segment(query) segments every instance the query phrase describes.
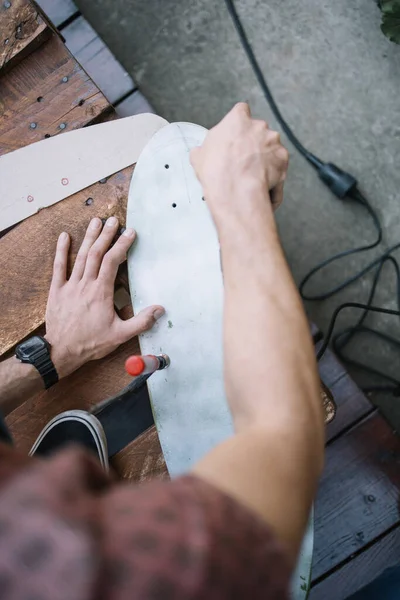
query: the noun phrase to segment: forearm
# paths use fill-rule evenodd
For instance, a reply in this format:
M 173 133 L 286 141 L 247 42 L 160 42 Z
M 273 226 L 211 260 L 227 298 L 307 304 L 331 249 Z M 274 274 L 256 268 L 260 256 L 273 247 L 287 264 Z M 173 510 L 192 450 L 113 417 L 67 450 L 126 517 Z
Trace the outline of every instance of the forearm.
M 40 390 L 44 389 L 42 378 L 35 367 L 29 364 L 22 363 L 14 356 L 0 363 L 0 411 L 5 416 L 14 410 L 33 394 Z
M 323 460 L 324 430 L 315 357 L 307 321 L 279 241 L 272 212 L 265 197 L 255 212 L 257 219 L 242 213 L 239 220 L 231 213 L 220 220 L 216 219 L 220 239 L 224 277 L 225 305 L 224 321 L 225 383 L 228 400 L 234 420 L 236 435 L 216 448 L 195 466 L 195 472 L 230 494 L 262 516 L 286 545 L 290 556 L 295 560 L 308 518 Z M 243 192 L 242 197 L 249 200 Z
M 323 440 L 323 422 L 315 357 L 308 325 L 299 295 L 286 262 L 276 229 L 274 217 L 267 198 L 260 198 L 256 220 L 250 215 L 239 220 L 224 219 L 219 225 L 225 292 L 224 334 L 225 338 L 225 373 L 227 392 L 237 429 L 266 420 L 281 418 L 299 428 L 304 419 L 307 428 L 314 425 L 313 431 L 319 441 Z

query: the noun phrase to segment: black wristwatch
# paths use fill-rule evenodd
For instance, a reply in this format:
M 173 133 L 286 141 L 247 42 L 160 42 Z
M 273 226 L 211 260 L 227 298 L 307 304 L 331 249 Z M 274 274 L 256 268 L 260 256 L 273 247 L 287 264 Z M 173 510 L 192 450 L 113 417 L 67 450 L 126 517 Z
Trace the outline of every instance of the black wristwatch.
M 43 379 L 46 390 L 59 381 L 59 377 L 50 355 L 51 349 L 50 345 L 44 337 L 34 336 L 16 346 L 15 356 L 23 363 L 28 363 L 33 365 L 39 372 Z

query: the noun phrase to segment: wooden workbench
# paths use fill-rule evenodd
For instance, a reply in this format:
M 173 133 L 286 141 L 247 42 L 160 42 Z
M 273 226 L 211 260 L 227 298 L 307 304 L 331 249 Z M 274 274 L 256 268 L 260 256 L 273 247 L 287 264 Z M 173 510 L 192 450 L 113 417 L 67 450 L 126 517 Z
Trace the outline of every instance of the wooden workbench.
M 332 392 L 338 408 L 336 419 L 327 427 L 327 448 L 326 465 L 316 503 L 316 539 L 311 600 L 341 600 L 377 575 L 384 568 L 400 560 L 400 521 L 398 507 L 400 483 L 400 443 L 388 425 L 364 396 L 331 353 L 327 352 L 320 365 L 321 376 Z M 116 104 L 122 116 L 127 116 L 144 103 L 133 82 L 77 9 L 72 0 L 40 0 L 79 62 L 70 53 L 59 34 L 28 0 L 13 0 L 0 6 L 0 155 L 41 139 L 118 116 L 108 100 Z M 123 222 L 132 167 L 108 178 L 107 183 L 98 183 L 24 221 L 0 239 L 0 323 L 2 355 L 7 357 L 23 337 L 42 330 L 53 255 L 57 236 L 64 228 L 71 233 L 75 253 L 90 217 L 116 214 Z M 7 420 L 18 446 L 27 451 L 39 432 L 48 420 L 63 410 L 89 407 L 117 392 L 130 381 L 123 368 L 125 357 L 138 350 L 137 340 L 132 340 L 103 360 L 87 365 L 49 391 L 37 394 L 12 413 Z M 119 429 L 113 443 L 113 464 L 121 475 L 134 481 L 168 476 L 146 396 L 142 395 L 124 407 L 123 418 L 115 413 L 106 427 Z M 131 314 L 128 305 L 124 310 L 126 315 Z M 92 79 L 102 83 L 99 89 Z

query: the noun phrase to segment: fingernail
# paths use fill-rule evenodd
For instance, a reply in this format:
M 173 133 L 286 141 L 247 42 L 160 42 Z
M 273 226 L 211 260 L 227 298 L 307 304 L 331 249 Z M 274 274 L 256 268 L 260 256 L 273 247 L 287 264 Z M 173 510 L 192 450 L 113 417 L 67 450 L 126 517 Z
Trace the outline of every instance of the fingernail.
M 68 237 L 68 234 L 66 232 L 62 232 L 59 237 L 59 240 L 63 242 L 67 241 Z
M 114 216 L 110 217 L 109 217 L 106 222 L 106 226 L 107 226 L 111 227 L 116 225 L 117 223 L 117 218 Z
M 100 219 L 95 217 L 96 218 L 91 219 L 90 224 L 89 223 L 90 228 L 94 230 L 99 228 L 100 224 L 101 226 L 101 221 Z
M 126 229 L 125 229 L 122 235 L 127 237 L 130 238 L 134 237 L 135 233 L 135 230 L 132 228 L 128 228 Z
M 160 319 L 165 313 L 165 310 L 161 307 L 154 310 L 153 315 L 156 320 Z

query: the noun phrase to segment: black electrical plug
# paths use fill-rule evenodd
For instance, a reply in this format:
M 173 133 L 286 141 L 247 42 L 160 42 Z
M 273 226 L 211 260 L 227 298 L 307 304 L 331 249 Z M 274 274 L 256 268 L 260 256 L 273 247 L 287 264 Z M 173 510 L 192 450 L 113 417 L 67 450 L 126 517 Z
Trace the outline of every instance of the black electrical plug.
M 350 174 L 344 171 L 332 163 L 321 163 L 317 168 L 317 170 L 319 177 L 336 196 L 341 199 L 350 194 L 357 187 L 357 180 Z

